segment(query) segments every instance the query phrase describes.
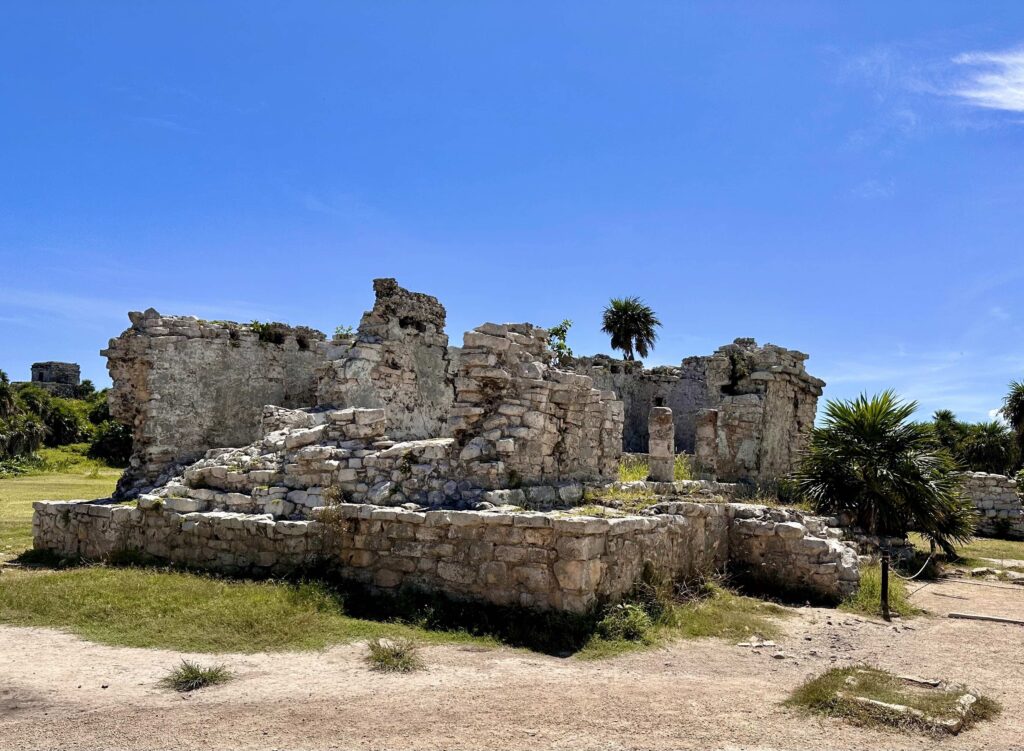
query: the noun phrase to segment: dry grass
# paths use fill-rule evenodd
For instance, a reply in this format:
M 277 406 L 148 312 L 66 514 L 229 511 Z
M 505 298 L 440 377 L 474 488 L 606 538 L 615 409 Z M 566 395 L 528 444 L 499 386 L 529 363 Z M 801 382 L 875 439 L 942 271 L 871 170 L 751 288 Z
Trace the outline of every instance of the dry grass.
M 845 719 L 860 725 L 919 730 L 933 732 L 942 730 L 941 720 L 959 717 L 958 701 L 965 691 L 960 688 L 931 688 L 915 686 L 890 673 L 871 667 L 850 667 L 833 669 L 804 683 L 793 692 L 787 703 L 809 711 Z M 979 697 L 963 717 L 963 729 L 979 721 L 993 717 L 1001 710 L 997 703 L 985 697 Z M 911 708 L 924 715 L 900 712 L 876 705 L 865 704 L 852 699 L 853 696 Z
M 369 652 L 366 659 L 371 668 L 379 672 L 397 672 L 406 673 L 421 669 L 424 663 L 418 653 L 418 645 L 410 639 L 378 639 L 368 643 Z

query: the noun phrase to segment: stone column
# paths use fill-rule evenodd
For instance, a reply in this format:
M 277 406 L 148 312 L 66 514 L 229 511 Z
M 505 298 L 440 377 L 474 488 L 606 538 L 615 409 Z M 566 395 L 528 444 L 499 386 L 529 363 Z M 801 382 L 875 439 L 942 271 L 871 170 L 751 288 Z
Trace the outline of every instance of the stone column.
M 666 407 L 653 407 L 649 414 L 649 479 L 653 481 L 666 482 L 673 482 L 674 472 L 675 451 L 673 414 L 671 409 Z

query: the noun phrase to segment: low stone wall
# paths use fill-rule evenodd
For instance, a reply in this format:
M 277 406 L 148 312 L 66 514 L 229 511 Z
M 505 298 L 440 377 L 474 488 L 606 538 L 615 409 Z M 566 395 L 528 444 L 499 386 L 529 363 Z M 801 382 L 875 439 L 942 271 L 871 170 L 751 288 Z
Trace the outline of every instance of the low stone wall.
M 558 514 L 463 511 L 415 511 L 345 503 L 314 512 L 315 520 L 275 520 L 272 516 L 223 512 L 178 513 L 159 499 L 145 496 L 137 507 L 71 502 L 40 502 L 34 505 L 35 548 L 98 560 L 123 551 L 135 551 L 177 564 L 229 573 L 284 574 L 306 565 L 323 564 L 336 567 L 343 576 L 386 590 L 409 584 L 455 596 L 526 607 L 583 612 L 600 603 L 621 598 L 632 586 L 648 561 L 663 575 L 682 578 L 724 569 L 730 563 L 771 569 L 780 586 L 812 590 L 822 597 L 839 597 L 855 586 L 856 554 L 835 541 L 818 539 L 806 525 L 777 520 L 763 507 L 716 503 L 669 502 L 655 507 L 653 514 L 612 519 Z
M 961 475 L 963 494 L 972 500 L 979 514 L 977 533 L 983 536 L 1014 539 L 1024 539 L 1024 510 L 1016 481 L 1008 476 L 979 472 L 968 472 Z
M 855 590 L 859 582 L 858 556 L 854 547 L 839 540 L 842 530 L 830 528 L 822 518 L 807 516 L 793 510 L 735 503 L 732 508 L 733 519 L 729 532 L 730 558 L 734 569 L 760 584 L 792 590 L 803 590 L 815 595 L 844 596 Z

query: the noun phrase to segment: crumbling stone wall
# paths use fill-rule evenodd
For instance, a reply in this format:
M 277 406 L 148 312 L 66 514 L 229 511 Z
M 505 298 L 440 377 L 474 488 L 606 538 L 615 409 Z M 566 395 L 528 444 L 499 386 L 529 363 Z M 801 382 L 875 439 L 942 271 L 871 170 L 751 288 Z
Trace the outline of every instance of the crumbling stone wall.
M 365 312 L 353 341 L 324 343 L 320 345 L 326 361 L 318 368 L 317 404 L 326 406 L 384 408 L 390 435 L 397 440 L 423 439 L 443 436 L 454 394 L 452 361 L 457 355 L 457 350 L 450 351 L 445 328 L 446 310 L 435 297 L 402 289 L 394 279 L 384 278 L 373 281 L 376 300 L 372 310 Z
M 966 472 L 960 475 L 963 494 L 972 500 L 979 515 L 977 533 L 983 536 L 1010 539 L 1024 539 L 1024 510 L 1017 482 L 1013 479 L 1003 475 L 980 472 Z
M 316 391 L 315 367 L 322 359 L 315 344 L 325 336 L 310 328 L 268 324 L 257 327 L 226 322 L 209 322 L 190 317 L 162 316 L 151 308 L 144 313 L 130 312 L 131 326 L 103 350 L 113 385 L 109 398 L 112 417 L 132 427 L 133 451 L 130 465 L 118 484 L 118 496 L 125 497 L 156 484 L 162 475 L 179 464 L 194 461 L 210 448 L 245 445 L 259 437 L 264 404 L 298 406 L 314 404 Z
M 707 391 L 702 368 L 684 366 L 697 358 L 689 358 L 682 367 L 662 366 L 647 370 L 640 362 L 622 361 L 603 355 L 575 359 L 573 371 L 592 377 L 596 388 L 613 391 L 624 403 L 623 450 L 630 453 L 648 453 L 648 417 L 652 407 L 663 406 L 671 409 L 673 413 L 676 453 L 693 453 L 694 447 L 696 414 L 708 403 Z
M 804 364 L 806 354 L 771 345 L 758 346 L 753 339 L 739 339 L 708 356 L 686 358 L 679 368 L 656 368 L 648 371 L 638 365 L 599 358 L 577 360 L 576 371 L 589 373 L 600 387 L 610 388 L 623 399 L 625 409 L 624 450 L 642 453 L 647 451 L 648 414 L 654 405 L 672 408 L 677 452 L 693 452 L 701 468 L 723 480 L 768 483 L 790 472 L 807 440 L 824 382 L 807 374 Z
M 460 448 L 459 459 L 465 466 L 467 479 L 485 488 L 504 488 L 522 485 L 541 485 L 569 479 L 583 480 L 614 479 L 621 451 L 622 403 L 613 392 L 594 389 L 592 378 L 551 367 L 546 330 L 527 324 L 486 324 L 466 333 L 455 380 L 455 402 L 450 411 L 449 430 Z
M 795 510 L 748 504 L 732 504 L 732 522 L 729 529 L 730 558 L 734 571 L 761 586 L 806 592 L 832 599 L 839 599 L 853 592 L 859 584 L 859 560 L 855 546 L 841 540 L 842 530 L 829 527 L 823 518 L 806 515 Z

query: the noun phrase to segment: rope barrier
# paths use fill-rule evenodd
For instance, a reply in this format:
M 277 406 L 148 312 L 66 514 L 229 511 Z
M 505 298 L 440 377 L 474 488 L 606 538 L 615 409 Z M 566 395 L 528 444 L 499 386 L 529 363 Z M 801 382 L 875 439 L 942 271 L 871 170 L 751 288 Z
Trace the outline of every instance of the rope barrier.
M 910 581 L 915 579 L 922 574 L 931 562 L 935 554 L 931 554 L 927 559 L 924 564 L 918 572 L 912 576 L 909 577 L 903 576 L 894 570 L 891 572 L 896 576 L 906 581 Z

